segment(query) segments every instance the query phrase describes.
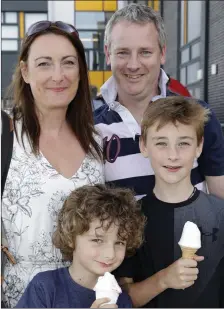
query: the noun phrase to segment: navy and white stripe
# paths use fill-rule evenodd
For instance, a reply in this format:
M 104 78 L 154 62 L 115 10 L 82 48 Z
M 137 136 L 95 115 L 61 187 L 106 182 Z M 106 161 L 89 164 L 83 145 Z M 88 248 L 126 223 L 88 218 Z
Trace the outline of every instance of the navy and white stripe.
M 103 86 L 101 90 L 102 95 L 107 104 L 105 104 L 95 111 L 95 126 L 102 136 L 104 140 L 105 170 L 105 179 L 107 183 L 122 187 L 128 187 L 134 189 L 138 199 L 153 189 L 155 180 L 154 173 L 148 158 L 144 158 L 140 152 L 139 145 L 139 137 L 141 133 L 140 127 L 128 109 L 116 101 L 117 94 L 116 85 L 112 76 Z M 196 186 L 197 188 L 206 192 L 205 175 L 219 175 L 213 170 L 212 172 L 212 166 L 204 168 L 203 164 L 209 158 L 199 159 L 200 167 L 196 159 L 191 174 L 192 184 Z M 154 97 L 153 100 L 175 94 L 167 92 L 166 85 L 168 78 L 164 71 L 161 69 L 160 87 L 161 95 Z M 223 159 L 215 163 L 220 166 L 221 172 L 220 176 L 224 174 L 224 147 L 221 142 L 219 146 L 219 153 L 223 155 Z M 212 137 L 207 134 L 205 140 L 205 144 L 210 147 Z M 217 135 L 217 124 L 211 118 L 213 131 Z M 218 161 L 216 157 L 212 153 L 212 161 Z M 210 170 L 210 172 L 202 174 L 202 170 Z M 208 105 L 203 102 L 198 102 L 206 106 Z M 215 140 L 219 137 L 214 136 Z

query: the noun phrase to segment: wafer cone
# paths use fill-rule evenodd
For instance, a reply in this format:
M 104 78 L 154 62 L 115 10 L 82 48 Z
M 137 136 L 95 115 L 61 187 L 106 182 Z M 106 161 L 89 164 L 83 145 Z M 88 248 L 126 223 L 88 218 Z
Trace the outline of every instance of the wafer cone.
M 182 258 L 187 259 L 193 259 L 194 256 L 198 249 L 189 247 L 180 246 L 181 248 L 182 254 Z

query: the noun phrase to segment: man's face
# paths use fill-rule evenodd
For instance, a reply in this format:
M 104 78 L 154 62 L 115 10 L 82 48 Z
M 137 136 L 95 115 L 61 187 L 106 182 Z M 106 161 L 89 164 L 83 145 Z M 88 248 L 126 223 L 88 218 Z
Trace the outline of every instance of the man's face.
M 200 156 L 202 149 L 202 142 L 198 145 L 196 133 L 194 126 L 177 123 L 176 126 L 170 122 L 157 131 L 158 122 L 156 124 L 148 129 L 146 144 L 141 139 L 140 144 L 140 148 L 143 155 L 149 158 L 157 179 L 159 181 L 170 184 L 176 184 L 188 179 L 190 182 L 190 174 L 194 164 L 194 160 Z
M 105 230 L 99 226 L 101 226 L 99 220 L 95 220 L 91 222 L 89 231 L 88 231 L 83 234 L 76 237 L 76 245 L 75 250 L 73 254 L 73 263 L 76 269 L 79 269 L 80 273 L 86 274 L 87 277 L 97 276 L 96 277 L 103 275 L 106 272 L 111 272 L 117 268 L 122 262 L 125 256 L 126 250 L 126 242 L 118 238 L 118 225 L 112 224 L 108 230 Z
M 155 88 L 156 89 L 160 72 L 160 65 L 165 63 L 165 46 L 162 52 L 160 50 L 158 38 L 158 33 L 154 24 L 152 23 L 143 24 L 143 25 L 126 21 L 122 21 L 114 25 L 111 34 L 111 44 L 109 49 L 106 45 L 105 49 L 107 64 L 110 65 L 119 90 L 124 94 L 130 96 L 143 97 L 149 95 L 150 91 Z

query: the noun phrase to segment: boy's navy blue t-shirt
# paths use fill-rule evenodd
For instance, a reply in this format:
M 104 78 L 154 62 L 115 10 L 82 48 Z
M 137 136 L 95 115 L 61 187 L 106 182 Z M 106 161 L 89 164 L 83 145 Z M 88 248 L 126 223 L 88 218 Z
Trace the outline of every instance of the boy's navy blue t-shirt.
M 55 270 L 42 272 L 36 275 L 29 284 L 19 302 L 16 307 L 19 308 L 37 308 L 35 307 L 44 308 L 90 308 L 95 300 L 95 291 L 92 290 L 79 285 L 72 279 L 69 273 L 68 268 L 60 268 Z M 131 308 L 132 304 L 131 300 L 127 293 L 123 292 L 119 297 L 117 302 L 118 308 Z

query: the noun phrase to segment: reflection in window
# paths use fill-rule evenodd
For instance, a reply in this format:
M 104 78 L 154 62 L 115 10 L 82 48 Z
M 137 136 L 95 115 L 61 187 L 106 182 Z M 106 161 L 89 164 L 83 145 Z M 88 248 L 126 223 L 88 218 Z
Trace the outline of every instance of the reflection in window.
M 88 49 L 94 48 L 99 49 L 100 47 L 100 40 L 103 40 L 102 34 L 98 33 L 99 32 L 89 31 L 79 31 L 80 38 L 85 48 L 90 48 Z
M 197 82 L 197 72 L 200 68 L 200 64 L 201 63 L 198 62 L 188 65 L 187 70 L 187 84 L 191 84 L 192 83 Z
M 47 20 L 47 13 L 25 13 L 25 31 L 26 33 L 28 29 L 33 23 L 44 20 Z
M 5 12 L 5 23 L 17 23 L 17 13 L 15 12 Z
M 105 27 L 105 16 L 104 12 L 76 12 L 75 15 L 75 24 L 77 29 L 87 29 L 91 30 L 98 29 L 104 29 Z
M 1 47 L 2 51 L 17 51 L 18 49 L 18 41 L 16 40 L 8 40 L 2 39 L 1 44 L 2 44 Z
M 18 38 L 18 26 L 4 25 L 2 25 L 2 38 Z

